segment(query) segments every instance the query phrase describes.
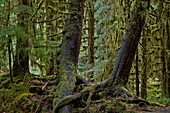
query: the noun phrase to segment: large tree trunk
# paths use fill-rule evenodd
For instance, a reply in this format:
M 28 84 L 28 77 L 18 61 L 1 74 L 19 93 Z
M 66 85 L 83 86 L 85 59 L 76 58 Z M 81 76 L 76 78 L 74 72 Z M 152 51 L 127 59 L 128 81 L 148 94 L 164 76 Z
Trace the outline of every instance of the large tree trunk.
M 144 10 L 141 5 L 140 6 L 138 2 L 136 6 L 136 7 L 130 19 L 129 25 L 126 33 L 124 37 L 122 45 L 119 52 L 117 60 L 112 73 L 106 81 L 102 83 L 95 86 L 96 87 L 115 87 L 119 85 L 120 86 L 125 86 L 128 80 L 133 59 L 135 55 L 136 50 L 140 39 L 142 30 L 144 25 L 146 16 L 144 12 L 141 12 Z M 139 2 L 141 1 L 136 1 Z
M 125 86 L 128 80 L 131 67 L 133 58 L 134 58 L 137 47 L 140 39 L 143 26 L 145 22 L 145 17 L 146 17 L 145 13 L 142 12 L 143 10 L 139 4 L 137 4 L 135 10 L 132 15 L 130 21 L 126 34 L 125 34 L 121 49 L 120 50 L 115 66 L 112 73 L 109 78 L 105 81 L 99 84 L 93 85 L 90 87 L 86 88 L 79 93 L 74 95 L 70 95 L 68 94 L 71 94 L 75 86 L 74 81 L 75 83 L 75 79 L 73 73 L 75 69 L 73 65 L 71 69 L 70 64 L 76 64 L 75 59 L 77 59 L 77 57 L 75 58 L 71 54 L 74 50 L 75 54 L 77 52 L 75 47 L 71 46 L 74 45 L 72 41 L 70 40 L 74 37 L 76 37 L 73 34 L 77 32 L 73 32 L 72 37 L 69 37 L 63 41 L 63 49 L 62 58 L 61 62 L 65 64 L 63 64 L 63 69 L 66 69 L 65 74 L 63 74 L 63 78 L 66 76 L 65 82 L 63 83 L 69 83 L 69 87 L 65 87 L 68 85 L 66 85 L 62 87 L 61 86 L 59 91 L 65 90 L 63 89 L 66 88 L 65 92 L 64 92 L 62 97 L 65 97 L 61 99 L 55 104 L 54 112 L 62 111 L 69 112 L 68 109 L 68 105 L 69 105 L 74 102 L 81 98 L 85 94 L 89 94 L 87 93 L 92 92 L 96 89 L 101 88 L 114 88 L 118 86 Z M 69 22 L 70 23 L 67 28 L 70 28 L 68 27 L 73 25 L 72 24 L 71 19 Z M 73 47 L 73 49 L 70 49 L 70 47 Z M 71 56 L 73 57 L 71 59 L 70 56 Z M 69 96 L 65 96 L 67 95 L 69 95 Z M 75 35 L 78 36 L 80 35 Z M 68 44 L 70 45 L 65 45 Z M 64 106 L 64 111 L 63 109 Z
M 76 81 L 76 70 L 78 62 L 79 53 L 82 34 L 82 26 L 84 6 L 84 0 L 70 0 L 69 12 L 70 14 L 69 18 L 65 21 L 65 29 L 63 32 L 64 37 L 62 42 L 61 51 L 61 58 L 59 64 L 59 83 L 57 87 L 57 94 L 59 97 L 58 99 L 60 99 L 64 97 L 72 94 L 74 90 Z M 72 110 L 71 106 L 68 105 L 58 111 L 59 110 L 54 107 L 54 111 L 54 112 L 58 113 L 59 112 L 65 112 L 67 113 L 72 111 Z M 54 101 L 54 106 L 58 103 L 58 101 L 56 98 Z

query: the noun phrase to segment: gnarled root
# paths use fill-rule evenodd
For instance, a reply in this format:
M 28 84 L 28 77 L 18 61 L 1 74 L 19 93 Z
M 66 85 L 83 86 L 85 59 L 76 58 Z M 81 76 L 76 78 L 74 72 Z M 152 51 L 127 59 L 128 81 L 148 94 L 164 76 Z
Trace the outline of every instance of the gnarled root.
M 74 95 L 65 96 L 64 98 L 60 100 L 54 108 L 54 113 L 56 113 L 63 107 L 72 103 L 81 98 L 82 98 L 83 95 L 88 94 L 89 94 L 89 93 L 94 91 L 94 88 L 90 87 L 86 87 L 85 89 L 78 93 Z

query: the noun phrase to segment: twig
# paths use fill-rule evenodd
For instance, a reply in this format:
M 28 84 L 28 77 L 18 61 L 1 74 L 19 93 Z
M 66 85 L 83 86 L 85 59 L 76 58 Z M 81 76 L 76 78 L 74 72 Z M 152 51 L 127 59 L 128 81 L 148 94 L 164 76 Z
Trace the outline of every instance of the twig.
M 35 113 L 37 113 L 39 108 L 40 108 L 40 106 L 43 100 L 47 98 L 47 96 L 45 96 L 45 97 L 41 99 L 35 111 Z
M 149 14 L 155 17 L 160 18 L 166 19 L 168 18 L 158 16 L 154 14 L 150 13 Z
M 146 49 L 143 44 L 139 42 L 139 43 L 143 48 L 146 52 Z
M 43 91 L 44 89 L 48 84 L 54 76 L 54 74 L 45 84 L 42 88 Z
M 59 17 L 54 18 L 50 20 L 47 20 L 35 22 L 32 23 L 41 23 L 50 22 L 58 19 L 63 16 L 59 16 Z
M 41 0 L 39 4 L 38 5 L 38 6 L 30 18 L 29 21 L 32 20 L 32 19 L 38 11 L 40 8 L 44 0 Z

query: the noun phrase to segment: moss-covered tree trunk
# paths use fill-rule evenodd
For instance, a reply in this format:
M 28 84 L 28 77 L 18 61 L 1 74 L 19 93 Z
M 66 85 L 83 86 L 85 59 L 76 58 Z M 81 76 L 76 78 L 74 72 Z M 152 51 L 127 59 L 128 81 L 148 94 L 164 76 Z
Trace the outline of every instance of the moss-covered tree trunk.
M 159 29 L 161 30 L 159 34 L 161 45 L 161 57 L 162 67 L 161 72 L 162 70 L 161 81 L 161 96 L 164 97 L 168 96 L 168 77 L 166 71 L 166 53 L 165 40 L 165 36 L 166 38 L 165 33 L 165 29 L 164 25 L 166 25 L 164 21 L 165 20 L 161 18 L 159 19 L 158 19 L 160 23 L 159 25 Z M 160 2 L 159 5 L 159 9 L 158 13 L 160 17 L 161 15 L 161 17 L 164 16 L 163 10 L 164 8 L 163 2 Z
M 29 61 L 28 46 L 28 36 L 18 36 L 17 39 L 16 48 L 16 52 L 14 60 L 13 69 L 13 74 L 14 76 L 23 75 L 21 76 L 28 74 L 29 72 Z M 26 33 L 28 28 L 28 26 L 26 22 L 25 22 L 29 15 L 28 13 L 20 13 L 22 14 L 18 14 L 17 16 L 19 20 L 18 25 L 19 26 L 23 28 Z M 21 0 L 19 3 L 19 5 L 27 5 L 28 7 L 29 3 L 29 0 Z
M 71 95 L 73 92 L 75 87 L 76 79 L 76 70 L 78 62 L 79 53 L 82 34 L 82 26 L 83 18 L 84 4 L 84 0 L 71 0 L 69 1 L 70 5 L 68 10 L 70 14 L 67 20 L 65 20 L 65 28 L 63 32 L 63 35 L 64 37 L 62 41 L 61 50 L 61 58 L 59 62 L 59 68 L 58 66 L 59 72 L 59 83 L 56 88 L 58 98 L 54 99 L 54 103 L 53 101 L 54 106 L 58 103 L 59 100 L 65 96 Z M 54 107 L 54 111 L 56 113 L 61 112 L 68 113 L 73 111 L 71 110 L 73 110 L 71 105 L 68 105 L 63 108 L 59 110 Z
M 88 9 L 89 7 L 88 12 L 88 63 L 92 65 L 93 67 L 94 63 L 94 12 L 93 1 L 87 3 L 90 3 L 87 5 L 89 5 Z
M 138 49 L 136 52 L 136 64 L 135 68 L 136 74 L 136 95 L 139 96 L 139 82 L 140 84 L 139 79 L 139 73 L 138 60 L 139 60 L 138 53 Z
M 125 86 L 128 80 L 132 63 L 141 35 L 142 29 L 144 25 L 146 16 L 144 10 L 139 2 L 138 0 L 136 6 L 135 4 L 135 9 L 132 14 L 130 20 L 128 28 L 123 40 L 123 41 L 115 66 L 112 73 L 107 80 L 99 84 L 93 85 L 90 87 L 88 87 L 83 90 L 77 94 L 73 95 L 69 95 L 73 92 L 75 85 L 75 80 L 74 73 L 76 73 L 75 68 L 76 70 L 77 58 L 76 54 L 78 51 L 73 42 L 73 38 L 75 40 L 75 36 L 73 35 L 80 36 L 77 34 L 75 34 L 78 29 L 77 30 L 72 28 L 71 26 L 74 26 L 74 28 L 77 28 L 77 25 L 78 23 L 79 25 L 79 20 L 75 20 L 77 24 L 74 24 L 75 23 L 70 20 L 72 20 L 71 18 L 67 21 L 66 26 L 66 31 L 65 33 L 66 36 L 63 41 L 62 50 L 63 50 L 62 54 L 62 58 L 60 64 L 61 64 L 60 69 L 60 71 L 62 75 L 60 78 L 59 88 L 60 89 L 56 91 L 62 92 L 60 100 L 55 100 L 56 103 L 54 103 L 55 105 L 54 112 L 70 112 L 70 104 L 80 99 L 86 94 L 88 95 L 90 92 L 94 92 L 95 89 L 104 88 L 111 89 L 109 88 L 113 89 L 118 86 Z M 67 31 L 67 29 L 71 27 L 71 28 L 72 29 Z M 79 41 L 79 38 L 76 38 L 77 40 L 76 41 Z M 73 51 L 75 55 L 72 55 Z M 72 33 L 70 35 L 69 31 Z M 76 32 L 71 32 L 72 31 L 76 31 Z M 76 17 L 76 16 L 77 15 L 73 16 Z M 63 71 L 61 71 L 62 68 Z M 89 103 L 88 101 L 87 104 Z
M 137 1 L 136 5 L 135 6 L 135 10 L 134 10 L 132 15 L 131 15 L 128 27 L 122 43 L 122 45 L 119 52 L 115 66 L 114 66 L 112 74 L 109 77 L 106 81 L 102 83 L 95 86 L 96 87 L 106 87 L 108 86 L 115 87 L 119 85 L 120 86 L 125 86 L 128 81 L 129 76 L 131 67 L 132 66 L 132 62 L 134 58 L 141 35 L 142 30 L 145 22 L 145 16 L 146 18 L 145 12 L 140 3 L 142 1 Z
M 145 48 L 144 50 L 143 48 L 142 55 L 142 67 L 141 82 L 141 97 L 145 99 L 146 99 L 147 93 L 147 50 L 146 52 L 147 41 L 146 37 L 143 37 L 142 40 L 142 44 Z
M 162 68 L 161 84 L 161 95 L 162 97 L 166 97 L 168 94 L 168 77 L 166 71 L 166 55 L 165 57 L 166 53 L 165 55 L 166 52 L 164 39 L 165 35 L 165 29 L 160 30 L 163 31 L 162 34 L 163 35 L 159 37 L 161 37 L 161 48 L 162 46 L 161 50 L 161 54 Z
M 168 76 L 168 89 L 169 99 L 170 97 L 170 34 L 169 25 L 170 23 L 168 18 L 166 21 L 166 28 L 167 42 L 167 50 L 169 51 L 167 55 L 167 71 L 168 73 L 167 72 Z M 170 9 L 168 6 L 167 11 L 167 15 L 165 16 L 170 17 Z

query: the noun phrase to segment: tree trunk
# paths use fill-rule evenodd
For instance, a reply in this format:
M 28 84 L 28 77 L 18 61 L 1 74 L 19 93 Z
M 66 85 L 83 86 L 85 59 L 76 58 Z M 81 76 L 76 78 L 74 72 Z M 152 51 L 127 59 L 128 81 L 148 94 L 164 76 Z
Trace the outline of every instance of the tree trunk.
M 65 21 L 65 28 L 63 32 L 64 37 L 62 41 L 61 49 L 61 58 L 59 64 L 59 83 L 57 87 L 57 90 L 59 98 L 58 98 L 59 100 L 65 96 L 71 95 L 73 92 L 75 87 L 76 79 L 76 70 L 78 62 L 79 53 L 82 34 L 82 26 L 83 18 L 84 4 L 84 0 L 70 0 L 70 4 L 69 9 L 70 14 L 69 18 Z M 55 113 L 62 112 L 72 112 L 73 109 L 72 109 L 71 105 L 69 105 L 59 110 L 54 107 L 54 111 Z M 54 106 L 58 103 L 58 99 L 54 99 Z
M 11 54 L 12 56 L 11 52 L 12 54 L 11 49 L 12 42 L 11 37 L 11 36 L 7 36 L 9 37 L 8 42 L 8 53 L 9 67 L 9 71 L 10 79 L 10 83 L 14 82 L 13 81 L 13 77 L 12 68 L 12 61 Z M 9 26 L 10 16 L 11 7 L 10 9 L 11 6 L 11 2 L 12 1 L 8 0 L 8 8 L 7 21 L 6 26 Z
M 161 36 L 161 48 L 162 46 L 161 50 L 161 54 L 162 68 L 161 84 L 161 89 L 162 97 L 166 97 L 168 94 L 168 77 L 166 71 L 166 63 L 165 52 L 166 54 L 164 39 L 165 35 L 163 34 L 165 33 L 164 30 L 166 29 L 162 29 L 163 33 L 162 32 L 163 36 Z
M 136 50 L 141 36 L 141 34 L 145 20 L 146 16 L 144 11 L 142 14 L 143 9 L 144 10 L 138 2 L 137 4 L 135 7 L 136 7 L 131 16 L 128 28 L 123 40 L 122 45 L 119 52 L 117 60 L 112 73 L 106 81 L 102 83 L 95 86 L 96 87 L 107 87 L 107 86 L 111 87 L 115 87 L 119 85 L 120 86 L 125 86 L 128 80 L 133 59 L 135 55 Z M 136 1 L 139 2 L 141 1 Z
M 91 63 L 93 67 L 94 63 L 94 14 L 93 1 L 87 2 L 89 3 L 89 7 L 88 11 L 89 9 L 88 14 L 88 62 L 90 65 Z
M 168 76 L 168 89 L 169 99 L 170 97 L 170 55 L 168 52 L 167 59 L 167 70 L 168 74 L 167 72 Z M 169 31 L 170 33 L 169 26 L 169 21 L 167 18 L 166 23 L 166 32 L 167 36 L 166 34 L 167 38 L 167 50 L 170 51 L 170 35 Z M 170 17 L 170 13 L 167 9 L 167 15 L 165 16 Z M 169 9 L 170 9 L 170 8 L 168 8 Z
M 147 54 L 146 49 L 143 49 L 142 64 L 143 62 L 142 66 L 142 70 L 141 81 L 141 97 L 145 99 L 146 99 L 147 91 Z M 145 48 L 147 46 L 146 39 L 146 37 L 143 37 L 142 40 L 142 44 Z
M 62 54 L 62 58 L 60 63 L 64 66 L 59 70 L 63 69 L 64 72 L 60 78 L 65 77 L 65 79 L 60 79 L 60 83 L 63 83 L 63 87 L 61 84 L 60 90 L 56 90 L 59 92 L 64 92 L 59 100 L 55 103 L 54 112 L 70 112 L 70 106 L 67 106 L 79 99 L 81 99 L 84 94 L 89 94 L 89 92 L 93 92 L 95 89 L 102 88 L 114 88 L 118 86 L 125 86 L 128 80 L 132 63 L 133 57 L 134 59 L 135 54 L 141 34 L 143 26 L 145 22 L 145 17 L 146 19 L 145 13 L 140 13 L 145 10 L 138 4 L 137 3 L 135 10 L 132 15 L 130 21 L 126 34 L 125 34 L 121 49 L 120 50 L 113 72 L 107 80 L 99 84 L 93 85 L 90 87 L 86 88 L 79 93 L 74 95 L 70 95 L 72 92 L 75 86 L 75 79 L 73 73 L 75 70 L 77 62 L 74 60 L 77 59 L 76 55 L 71 55 L 72 52 L 79 54 L 74 50 L 77 50 L 72 42 L 72 39 L 75 38 L 74 33 L 80 33 L 81 29 L 80 31 L 75 30 L 76 32 L 70 33 L 72 34 L 65 37 L 67 38 L 63 40 L 63 44 L 62 49 L 63 50 Z M 73 19 L 70 19 L 66 24 L 66 28 L 71 28 L 69 27 L 75 25 L 74 22 L 70 21 Z M 75 31 L 72 28 L 71 30 L 71 31 Z M 69 49 L 72 47 L 74 49 Z M 72 69 L 71 66 L 70 66 L 72 63 Z M 80 24 L 77 22 L 76 22 L 76 23 Z M 83 13 L 78 13 L 81 14 Z M 73 27 L 76 28 L 75 26 Z M 75 35 L 78 36 L 80 35 Z M 71 56 L 72 58 L 69 57 Z
M 159 35 L 161 43 L 161 54 L 162 68 L 161 84 L 161 96 L 164 97 L 168 96 L 168 77 L 166 71 L 166 58 L 165 54 L 166 56 L 165 52 L 166 53 L 165 43 L 164 39 L 165 41 L 165 28 L 162 26 L 166 25 L 164 23 L 164 19 L 159 18 L 161 19 L 159 19 L 160 23 L 159 25 L 161 26 L 159 28 L 161 31 Z M 162 2 L 160 2 L 159 7 L 160 11 L 159 9 L 159 15 L 160 17 L 164 16 L 162 12 L 164 10 L 161 10 L 165 7 L 164 6 Z
M 17 37 L 16 52 L 15 59 L 14 57 L 13 73 L 14 76 L 23 75 L 21 76 L 28 74 L 29 72 L 29 57 L 27 47 L 28 49 L 28 37 Z M 18 25 L 24 29 L 27 29 L 28 26 L 25 24 L 28 24 L 24 22 L 27 17 L 28 19 L 28 14 L 27 14 L 21 13 L 23 14 L 18 14 L 18 17 L 20 20 L 18 24 Z M 22 2 L 18 4 L 21 5 L 29 5 L 29 4 L 28 0 L 22 0 Z M 27 30 L 24 31 L 27 32 Z
M 138 49 L 136 52 L 136 68 L 135 66 L 136 74 L 136 95 L 139 96 L 139 73 L 138 60 L 139 59 L 138 56 Z

